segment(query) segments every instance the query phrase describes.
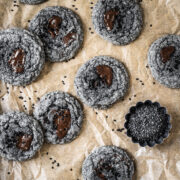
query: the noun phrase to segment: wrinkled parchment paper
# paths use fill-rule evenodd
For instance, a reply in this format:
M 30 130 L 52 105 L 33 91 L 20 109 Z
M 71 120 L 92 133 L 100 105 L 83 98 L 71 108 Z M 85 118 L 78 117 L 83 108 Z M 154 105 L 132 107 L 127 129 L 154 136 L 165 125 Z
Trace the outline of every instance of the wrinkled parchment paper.
M 37 81 L 26 87 L 15 87 L 0 82 L 0 91 L 1 112 L 7 112 L 13 110 L 20 110 L 32 115 L 33 106 L 38 100 L 38 98 L 51 91 L 60 90 L 71 93 L 72 95 L 77 96 L 73 87 L 74 77 L 79 67 L 88 60 L 93 57 L 99 55 L 109 55 L 120 60 L 125 64 L 129 71 L 131 79 L 131 83 L 129 91 L 123 102 L 119 102 L 111 108 L 107 110 L 94 110 L 84 105 L 84 110 L 85 116 L 82 130 L 80 136 L 71 143 L 64 145 L 49 145 L 45 144 L 37 155 L 31 160 L 22 163 L 9 161 L 0 158 L 0 180 L 82 180 L 81 169 L 82 163 L 86 156 L 96 147 L 104 145 L 115 145 L 127 150 L 134 159 L 136 166 L 136 171 L 134 179 L 141 180 L 180 180 L 180 90 L 169 89 L 161 85 L 153 79 L 147 64 L 147 54 L 150 44 L 155 40 L 163 35 L 170 33 L 175 34 L 180 34 L 180 0 L 143 0 L 141 4 L 144 11 L 144 28 L 140 37 L 134 42 L 126 46 L 115 46 L 100 38 L 94 31 L 91 20 L 91 16 L 92 8 L 97 0 L 51 0 L 42 4 L 33 6 L 20 4 L 17 0 L 0 0 L 0 28 L 3 29 L 11 27 L 20 27 L 27 28 L 29 19 L 30 21 L 43 7 L 58 5 L 68 7 L 80 15 L 84 26 L 85 38 L 83 48 L 74 59 L 66 63 L 51 63 L 47 62 L 43 71 Z M 166 139 L 162 145 L 158 145 L 153 148 L 143 147 L 132 143 L 130 138 L 126 136 L 125 131 L 120 132 L 116 130 L 123 128 L 125 114 L 127 113 L 130 106 L 134 105 L 138 101 L 143 101 L 148 99 L 160 102 L 161 105 L 167 107 L 168 111 L 172 117 L 171 121 L 173 126 L 170 136 Z

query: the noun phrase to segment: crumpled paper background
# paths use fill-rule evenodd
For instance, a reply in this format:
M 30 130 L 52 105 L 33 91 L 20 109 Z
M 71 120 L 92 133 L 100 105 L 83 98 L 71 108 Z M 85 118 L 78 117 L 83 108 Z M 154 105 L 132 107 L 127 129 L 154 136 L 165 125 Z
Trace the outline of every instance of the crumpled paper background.
M 175 34 L 180 34 L 180 0 L 143 0 L 141 3 L 144 13 L 144 28 L 139 38 L 134 42 L 126 46 L 115 46 L 100 38 L 94 31 L 91 20 L 91 13 L 96 0 L 50 0 L 45 3 L 33 6 L 20 4 L 17 0 L 0 0 L 0 25 L 1 29 L 12 27 L 20 27 L 27 28 L 28 22 L 37 14 L 39 10 L 45 7 L 58 5 L 68 7 L 80 15 L 83 23 L 85 36 L 83 47 L 74 59 L 66 63 L 53 63 L 47 62 L 43 71 L 37 81 L 25 87 L 16 87 L 0 82 L 0 92 L 1 112 L 7 112 L 13 110 L 20 110 L 32 115 L 34 105 L 42 95 L 48 92 L 56 90 L 60 90 L 71 93 L 72 95 L 76 96 L 73 86 L 74 77 L 79 67 L 88 60 L 93 57 L 99 55 L 109 55 L 118 59 L 124 63 L 129 71 L 131 79 L 131 83 L 128 94 L 123 101 L 119 102 L 107 110 L 94 110 L 84 105 L 84 110 L 85 116 L 82 130 L 80 136 L 71 143 L 64 145 L 44 145 L 39 153 L 31 160 L 22 163 L 9 161 L 0 158 L 0 180 L 82 180 L 81 169 L 82 163 L 86 156 L 96 147 L 104 145 L 115 145 L 127 150 L 134 159 L 136 166 L 136 171 L 134 179 L 141 180 L 180 180 L 180 174 L 180 90 L 166 88 L 153 79 L 150 70 L 147 65 L 147 54 L 150 44 L 155 40 L 163 35 L 170 33 Z M 172 129 L 170 135 L 162 145 L 158 145 L 152 148 L 146 147 L 141 147 L 137 144 L 133 144 L 130 138 L 127 137 L 123 129 L 121 133 L 118 129 L 122 129 L 124 124 L 124 117 L 130 106 L 135 105 L 137 101 L 143 101 L 148 99 L 160 102 L 161 105 L 167 107 L 169 114 L 171 114 Z

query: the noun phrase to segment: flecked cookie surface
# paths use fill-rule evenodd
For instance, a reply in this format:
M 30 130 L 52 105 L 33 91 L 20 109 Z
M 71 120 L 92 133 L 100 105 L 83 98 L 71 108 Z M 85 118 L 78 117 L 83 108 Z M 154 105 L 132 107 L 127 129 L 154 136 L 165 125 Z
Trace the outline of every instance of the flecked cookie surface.
M 20 86 L 29 84 L 36 79 L 39 75 L 43 67 L 45 61 L 45 57 L 43 45 L 40 39 L 39 38 L 28 31 L 22 29 L 14 28 L 13 29 L 9 29 L 1 31 L 0 32 L 0 79 L 10 84 Z
M 97 56 L 90 60 L 80 67 L 76 75 L 74 82 L 74 86 L 78 96 L 81 98 L 82 102 L 83 102 L 89 106 L 94 107 L 92 108 L 106 109 L 117 101 L 123 98 L 128 90 L 129 84 L 129 76 L 127 70 L 123 64 L 115 59 L 111 57 L 107 56 Z
M 115 146 L 103 146 L 99 148 L 97 148 L 87 157 L 83 163 L 82 169 L 82 173 L 84 180 L 131 180 L 134 173 L 134 164 L 130 157 L 128 155 L 124 150 L 119 148 Z
M 20 0 L 21 3 L 34 5 L 35 4 L 39 4 L 48 0 Z
M 25 160 L 31 159 L 41 147 L 44 139 L 42 130 L 39 123 L 32 117 L 22 112 L 9 112 L 11 113 L 6 113 L 2 115 L 0 115 L 0 156 L 4 157 L 10 160 L 24 161 Z
M 80 19 L 78 15 L 76 14 L 71 10 L 67 8 L 58 6 L 54 6 L 52 7 L 48 7 L 44 9 L 41 10 L 31 21 L 29 25 L 29 30 L 33 32 L 39 36 L 45 45 L 45 52 L 48 60 L 53 61 L 51 62 L 63 61 L 68 60 L 74 57 L 80 48 L 82 44 L 84 35 L 83 34 L 82 24 Z
M 79 134 L 81 129 L 83 118 L 83 111 L 81 106 L 79 102 L 72 96 L 67 93 L 58 91 L 54 91 L 56 92 L 51 92 L 45 95 L 41 98 L 40 102 L 37 103 L 35 107 L 34 114 L 35 118 L 41 123 L 42 127 L 44 130 L 44 134 L 46 142 L 54 144 L 61 144 L 68 143 L 75 139 Z
M 126 118 L 125 127 L 127 130 L 127 135 L 133 139 L 131 140 L 135 143 L 139 143 L 141 147 L 142 146 L 146 146 L 147 145 L 151 147 L 155 145 L 156 144 L 160 144 L 164 141 L 162 140 L 167 137 L 171 128 L 170 117 L 167 113 L 166 108 L 159 106 L 161 105 L 157 102 L 152 103 L 150 100 L 148 100 L 143 103 L 144 102 L 139 102 L 134 106 L 130 108 L 129 113 L 124 117 Z
M 104 39 L 116 45 L 124 45 L 128 44 L 133 41 L 139 36 L 142 29 L 143 23 L 142 11 L 140 6 L 138 2 L 135 0 L 99 0 L 96 4 L 93 9 L 92 17 L 92 21 L 96 32 Z
M 158 39 L 154 42 L 152 44 L 149 50 L 148 55 L 148 61 L 152 74 L 153 77 L 160 83 L 170 88 L 180 88 L 180 36 L 178 35 L 167 35 Z

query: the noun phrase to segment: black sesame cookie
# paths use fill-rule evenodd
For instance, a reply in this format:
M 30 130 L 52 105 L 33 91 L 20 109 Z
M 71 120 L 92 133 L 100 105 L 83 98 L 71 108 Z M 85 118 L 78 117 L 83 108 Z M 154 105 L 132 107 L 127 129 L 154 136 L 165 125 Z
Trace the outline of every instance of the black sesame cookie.
M 143 24 L 142 11 L 140 5 L 137 1 L 138 0 L 99 0 L 96 4 L 93 9 L 92 17 L 92 21 L 96 32 L 104 39 L 116 45 L 125 45 L 130 43 L 136 39 L 139 36 L 142 29 Z
M 0 156 L 7 158 L 8 160 L 12 160 L 23 161 L 29 159 L 31 159 L 41 147 L 43 143 L 44 139 L 42 130 L 38 122 L 32 117 L 22 112 L 9 112 L 11 113 L 6 113 L 0 116 Z
M 105 109 L 107 108 L 120 99 L 122 99 L 125 95 L 128 89 L 129 85 L 129 78 L 128 73 L 125 67 L 122 63 L 111 57 L 107 56 L 97 56 L 87 62 L 83 65 L 81 66 L 76 75 L 74 83 L 74 86 L 78 95 L 84 103 L 94 108 Z
M 83 111 L 81 106 L 79 102 L 72 96 L 67 93 L 58 91 L 54 91 L 56 92 L 51 92 L 43 96 L 40 101 L 35 106 L 34 115 L 36 119 L 40 122 L 44 130 L 44 134 L 46 142 L 54 144 L 61 144 L 68 143 L 75 139 L 79 134 L 81 129 L 83 118 Z
M 148 57 L 148 61 L 152 74 L 152 75 L 157 81 L 166 86 L 170 88 L 180 88 L 180 36 L 178 35 L 167 35 L 158 39 L 154 42 L 152 44 L 149 50 Z
M 20 0 L 21 3 L 33 5 L 35 4 L 39 4 L 48 0 Z
M 54 6 L 52 7 L 48 7 L 44 9 L 41 10 L 31 21 L 29 25 L 29 30 L 33 32 L 39 36 L 45 45 L 45 52 L 48 60 L 52 61 L 52 62 L 69 60 L 70 59 L 74 57 L 81 46 L 83 41 L 83 36 L 84 38 L 83 31 L 81 21 L 78 15 L 76 14 L 71 10 L 67 8 L 63 7 Z
M 134 163 L 125 151 L 125 150 L 119 148 L 115 146 L 103 146 L 99 148 L 97 148 L 87 157 L 83 163 L 82 169 L 82 173 L 84 180 L 131 180 L 134 173 Z
M 0 31 L 0 79 L 10 84 L 20 86 L 29 84 L 37 78 L 41 71 L 43 67 L 45 61 L 45 57 L 43 45 L 39 38 L 31 33 L 25 30 L 16 28 L 12 28 L 14 29 L 9 29 Z
M 148 100 L 143 103 L 144 102 L 139 102 L 134 106 L 130 108 L 129 112 L 125 117 L 126 121 L 124 126 L 127 130 L 127 136 L 131 137 L 133 142 L 138 144 L 139 142 L 140 146 L 144 146 L 148 145 L 148 146 L 152 147 L 156 144 L 160 144 L 164 141 L 162 140 L 167 137 L 171 128 L 170 120 L 170 116 L 166 113 L 166 108 L 159 106 L 161 105 L 157 102 L 152 103 L 150 100 Z

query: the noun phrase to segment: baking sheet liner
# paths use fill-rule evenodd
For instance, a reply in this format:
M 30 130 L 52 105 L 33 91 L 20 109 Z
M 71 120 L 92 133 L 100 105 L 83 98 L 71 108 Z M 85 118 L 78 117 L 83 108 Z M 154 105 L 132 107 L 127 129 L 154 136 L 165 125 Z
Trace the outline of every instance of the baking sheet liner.
M 124 100 L 117 103 L 107 110 L 95 110 L 84 105 L 84 110 L 85 116 L 82 130 L 80 136 L 71 143 L 64 145 L 51 145 L 45 144 L 33 159 L 22 163 L 9 161 L 0 158 L 0 180 L 82 180 L 81 169 L 82 163 L 86 156 L 96 147 L 104 145 L 115 145 L 127 150 L 134 159 L 136 167 L 136 171 L 134 179 L 143 180 L 180 180 L 180 174 L 180 90 L 166 88 L 153 79 L 150 70 L 147 65 L 147 54 L 150 44 L 155 40 L 163 35 L 170 33 L 180 35 L 180 0 L 143 0 L 141 3 L 144 15 L 144 28 L 139 38 L 128 46 L 115 46 L 100 38 L 94 31 L 91 20 L 91 13 L 96 0 L 50 0 L 45 3 L 33 6 L 21 4 L 17 1 L 9 0 L 0 0 L 0 28 L 3 29 L 11 27 L 20 27 L 27 28 L 29 21 L 42 9 L 48 6 L 54 6 L 58 5 L 67 7 L 79 14 L 82 20 L 85 34 L 85 38 L 83 46 L 75 58 L 68 62 L 60 63 L 53 63 L 47 62 L 43 71 L 37 81 L 25 87 L 16 87 L 0 82 L 0 99 L 1 105 L 0 109 L 1 113 L 13 110 L 20 110 L 32 115 L 33 108 L 38 99 L 46 93 L 56 90 L 61 90 L 76 95 L 73 85 L 74 78 L 77 71 L 80 66 L 91 58 L 98 55 L 109 55 L 122 61 L 129 70 L 131 81 L 129 91 Z M 137 144 L 133 144 L 130 138 L 126 137 L 125 130 L 119 131 L 123 126 L 125 121 L 124 117 L 130 106 L 134 105 L 139 101 L 147 100 L 158 101 L 161 105 L 166 107 L 171 116 L 172 128 L 170 135 L 162 145 L 158 145 L 153 148 L 145 147 L 141 147 Z

